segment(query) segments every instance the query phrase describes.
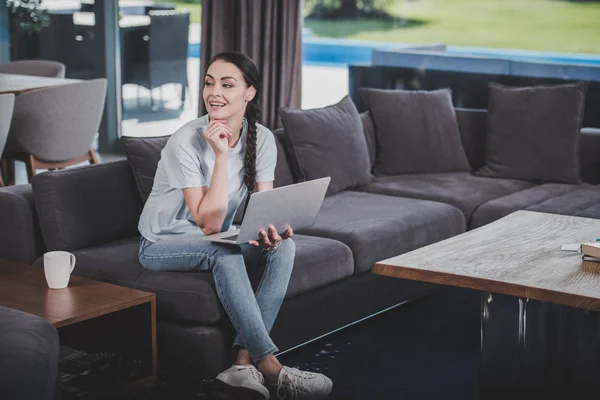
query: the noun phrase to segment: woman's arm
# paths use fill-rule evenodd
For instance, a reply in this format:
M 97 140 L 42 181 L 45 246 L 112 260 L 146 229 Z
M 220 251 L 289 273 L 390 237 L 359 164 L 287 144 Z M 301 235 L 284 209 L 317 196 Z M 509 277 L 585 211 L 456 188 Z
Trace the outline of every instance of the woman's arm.
M 226 215 L 228 203 L 228 189 L 227 156 L 221 156 L 216 159 L 210 185 L 209 187 L 189 188 L 183 189 L 184 198 L 194 220 L 204 234 L 208 235 L 220 232 Z
M 222 120 L 212 120 L 205 131 L 204 136 L 212 148 L 215 154 L 215 162 L 209 187 L 189 188 L 183 189 L 184 198 L 194 220 L 204 234 L 212 234 L 220 232 L 226 215 L 228 204 L 228 172 L 227 168 L 228 160 L 228 139 L 232 134 L 231 129 Z
M 268 181 L 264 182 L 257 182 L 256 185 L 256 191 L 259 192 L 265 191 L 273 189 L 273 181 Z

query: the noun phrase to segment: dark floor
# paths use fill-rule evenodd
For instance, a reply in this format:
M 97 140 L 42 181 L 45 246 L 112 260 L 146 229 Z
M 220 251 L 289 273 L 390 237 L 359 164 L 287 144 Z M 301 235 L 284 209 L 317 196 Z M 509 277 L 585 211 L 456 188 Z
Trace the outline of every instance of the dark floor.
M 279 356 L 282 364 L 325 373 L 334 381 L 334 390 L 329 398 L 339 400 L 390 399 L 459 399 L 464 400 L 477 399 L 477 389 L 480 337 L 479 313 L 480 303 L 479 292 L 464 289 L 444 288 L 437 293 L 424 299 L 402 306 Z M 252 399 L 251 393 L 235 394 L 226 392 L 213 382 L 190 381 L 180 382 L 162 377 L 154 387 L 121 397 L 94 396 L 85 398 L 108 400 L 117 399 L 139 400 L 196 399 Z

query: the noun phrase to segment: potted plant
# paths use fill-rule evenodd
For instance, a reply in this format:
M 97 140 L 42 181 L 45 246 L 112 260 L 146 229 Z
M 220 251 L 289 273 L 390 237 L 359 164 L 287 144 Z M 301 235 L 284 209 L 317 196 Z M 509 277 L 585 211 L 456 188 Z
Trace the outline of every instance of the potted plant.
M 49 26 L 49 17 L 48 12 L 41 0 L 7 0 L 7 5 L 9 13 L 9 24 L 11 55 L 11 60 L 36 58 L 38 53 L 37 42 L 39 32 L 45 27 Z

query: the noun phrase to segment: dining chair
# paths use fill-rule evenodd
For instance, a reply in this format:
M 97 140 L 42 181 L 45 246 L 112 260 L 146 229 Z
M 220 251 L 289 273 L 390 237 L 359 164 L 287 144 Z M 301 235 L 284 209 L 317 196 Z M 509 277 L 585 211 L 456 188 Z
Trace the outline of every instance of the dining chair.
M 190 15 L 188 11 L 155 11 L 149 11 L 150 23 L 147 30 L 133 29 L 129 32 L 124 32 L 123 45 L 123 69 L 122 84 L 132 83 L 150 89 L 150 97 L 153 111 L 157 111 L 152 94 L 152 90 L 166 84 L 173 83 L 181 85 L 181 108 L 184 104 L 186 91 L 188 87 L 187 69 L 189 37 Z
M 0 64 L 0 73 L 5 73 L 25 75 L 30 75 L 47 77 L 64 78 L 66 69 L 65 65 L 61 62 L 48 60 L 20 60 L 14 61 L 8 63 Z
M 25 161 L 29 182 L 38 169 L 58 169 L 88 161 L 92 164 L 99 163 L 93 147 L 93 142 L 98 131 L 103 112 L 106 95 L 107 78 L 100 78 L 30 91 L 16 97 L 13 115 L 3 158 L 10 164 L 10 179 L 14 180 L 14 160 Z
M 96 37 L 96 30 L 94 26 L 78 25 L 74 24 L 73 14 L 49 13 L 49 24 L 41 30 L 38 41 L 39 55 L 41 58 L 53 60 L 64 64 L 66 69 L 65 74 L 66 78 L 83 79 L 92 79 L 99 75 L 96 72 L 101 43 Z
M 0 96 L 0 159 L 2 155 L 4 150 L 8 135 L 12 117 L 15 99 L 15 94 L 4 94 Z M 0 168 L 0 187 L 4 185 L 4 181 L 2 176 L 4 171 Z

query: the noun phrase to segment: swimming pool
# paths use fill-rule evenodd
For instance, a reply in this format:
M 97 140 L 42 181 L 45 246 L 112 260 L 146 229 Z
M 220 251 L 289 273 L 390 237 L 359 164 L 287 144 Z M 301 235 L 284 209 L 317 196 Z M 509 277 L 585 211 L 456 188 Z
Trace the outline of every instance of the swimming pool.
M 351 64 L 369 64 L 372 60 L 372 51 L 376 49 L 404 49 L 414 46 L 410 44 L 364 41 L 324 38 L 318 38 L 305 34 L 303 38 L 303 63 L 310 65 L 321 65 L 341 67 L 346 67 Z M 512 60 L 519 61 L 528 61 L 600 66 L 600 54 L 548 52 L 532 51 L 513 49 L 501 49 L 458 46 L 447 46 L 446 53 L 451 54 Z M 194 43 L 189 45 L 189 57 L 199 57 L 200 51 L 200 43 Z

